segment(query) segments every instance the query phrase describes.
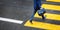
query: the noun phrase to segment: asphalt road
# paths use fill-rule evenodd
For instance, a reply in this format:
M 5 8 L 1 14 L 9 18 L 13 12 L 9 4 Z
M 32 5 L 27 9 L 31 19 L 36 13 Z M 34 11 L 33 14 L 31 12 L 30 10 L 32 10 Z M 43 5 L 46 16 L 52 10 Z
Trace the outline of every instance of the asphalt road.
M 0 17 L 8 18 L 13 19 L 15 19 L 20 20 L 25 22 L 22 24 L 17 24 L 8 22 L 2 21 L 0 21 L 0 30 L 46 30 L 44 29 L 40 29 L 36 28 L 26 27 L 24 25 L 27 20 L 28 19 L 29 19 L 32 14 L 33 10 L 33 0 L 0 0 Z M 60 25 L 60 21 L 54 21 L 54 22 L 48 19 L 45 21 L 48 23 L 56 24 Z M 46 9 L 48 13 L 60 14 L 60 11 L 52 11 L 48 9 Z M 41 1 L 46 4 L 47 4 L 60 5 L 59 3 L 55 2 L 49 2 Z M 39 18 L 35 18 L 37 20 L 41 20 Z

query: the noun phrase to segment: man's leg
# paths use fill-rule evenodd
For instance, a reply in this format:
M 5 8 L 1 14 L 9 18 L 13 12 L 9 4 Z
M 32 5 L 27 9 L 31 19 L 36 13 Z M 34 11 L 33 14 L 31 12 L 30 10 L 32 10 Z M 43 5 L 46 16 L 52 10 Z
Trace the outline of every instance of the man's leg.
M 35 9 L 31 17 L 30 16 L 30 20 L 31 24 L 34 17 L 35 13 L 36 15 L 37 10 Z
M 32 21 L 36 12 L 37 12 L 37 0 L 34 0 L 34 10 L 32 16 L 30 17 L 30 21 L 32 24 Z
M 38 13 L 39 16 L 42 16 L 42 20 L 46 19 L 45 18 L 44 14 L 46 13 L 45 9 L 43 8 L 39 10 L 44 11 L 41 13 L 40 11 L 40 14 Z

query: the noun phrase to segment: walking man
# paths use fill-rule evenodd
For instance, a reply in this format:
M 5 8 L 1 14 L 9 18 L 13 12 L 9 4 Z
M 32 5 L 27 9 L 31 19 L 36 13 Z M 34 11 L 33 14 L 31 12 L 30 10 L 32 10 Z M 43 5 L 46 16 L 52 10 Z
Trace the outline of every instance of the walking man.
M 32 20 L 34 18 L 34 16 L 36 13 L 38 11 L 38 14 L 39 16 L 42 16 L 43 21 L 46 18 L 44 16 L 45 11 L 43 11 L 44 9 L 41 8 L 42 3 L 41 2 L 42 0 L 34 0 L 34 11 L 31 17 L 30 17 L 30 23 L 32 23 Z M 39 14 L 39 11 L 42 11 L 42 12 L 40 12 L 40 14 Z M 38 10 L 40 10 L 38 11 Z

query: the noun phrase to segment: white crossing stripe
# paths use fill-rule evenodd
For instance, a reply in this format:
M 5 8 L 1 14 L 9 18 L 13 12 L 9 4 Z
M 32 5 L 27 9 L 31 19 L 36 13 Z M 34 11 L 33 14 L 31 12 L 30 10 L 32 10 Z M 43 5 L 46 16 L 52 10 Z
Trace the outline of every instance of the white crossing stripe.
M 23 21 L 11 19 L 0 17 L 0 21 L 12 22 L 13 23 L 22 24 L 23 22 Z

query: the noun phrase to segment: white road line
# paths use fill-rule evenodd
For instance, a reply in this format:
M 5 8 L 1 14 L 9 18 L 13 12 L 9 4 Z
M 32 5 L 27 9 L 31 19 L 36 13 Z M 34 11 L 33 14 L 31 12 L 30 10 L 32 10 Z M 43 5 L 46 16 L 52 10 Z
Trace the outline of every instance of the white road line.
M 23 21 L 11 19 L 0 17 L 0 20 L 3 21 L 15 23 L 20 24 L 24 23 L 23 22 Z

